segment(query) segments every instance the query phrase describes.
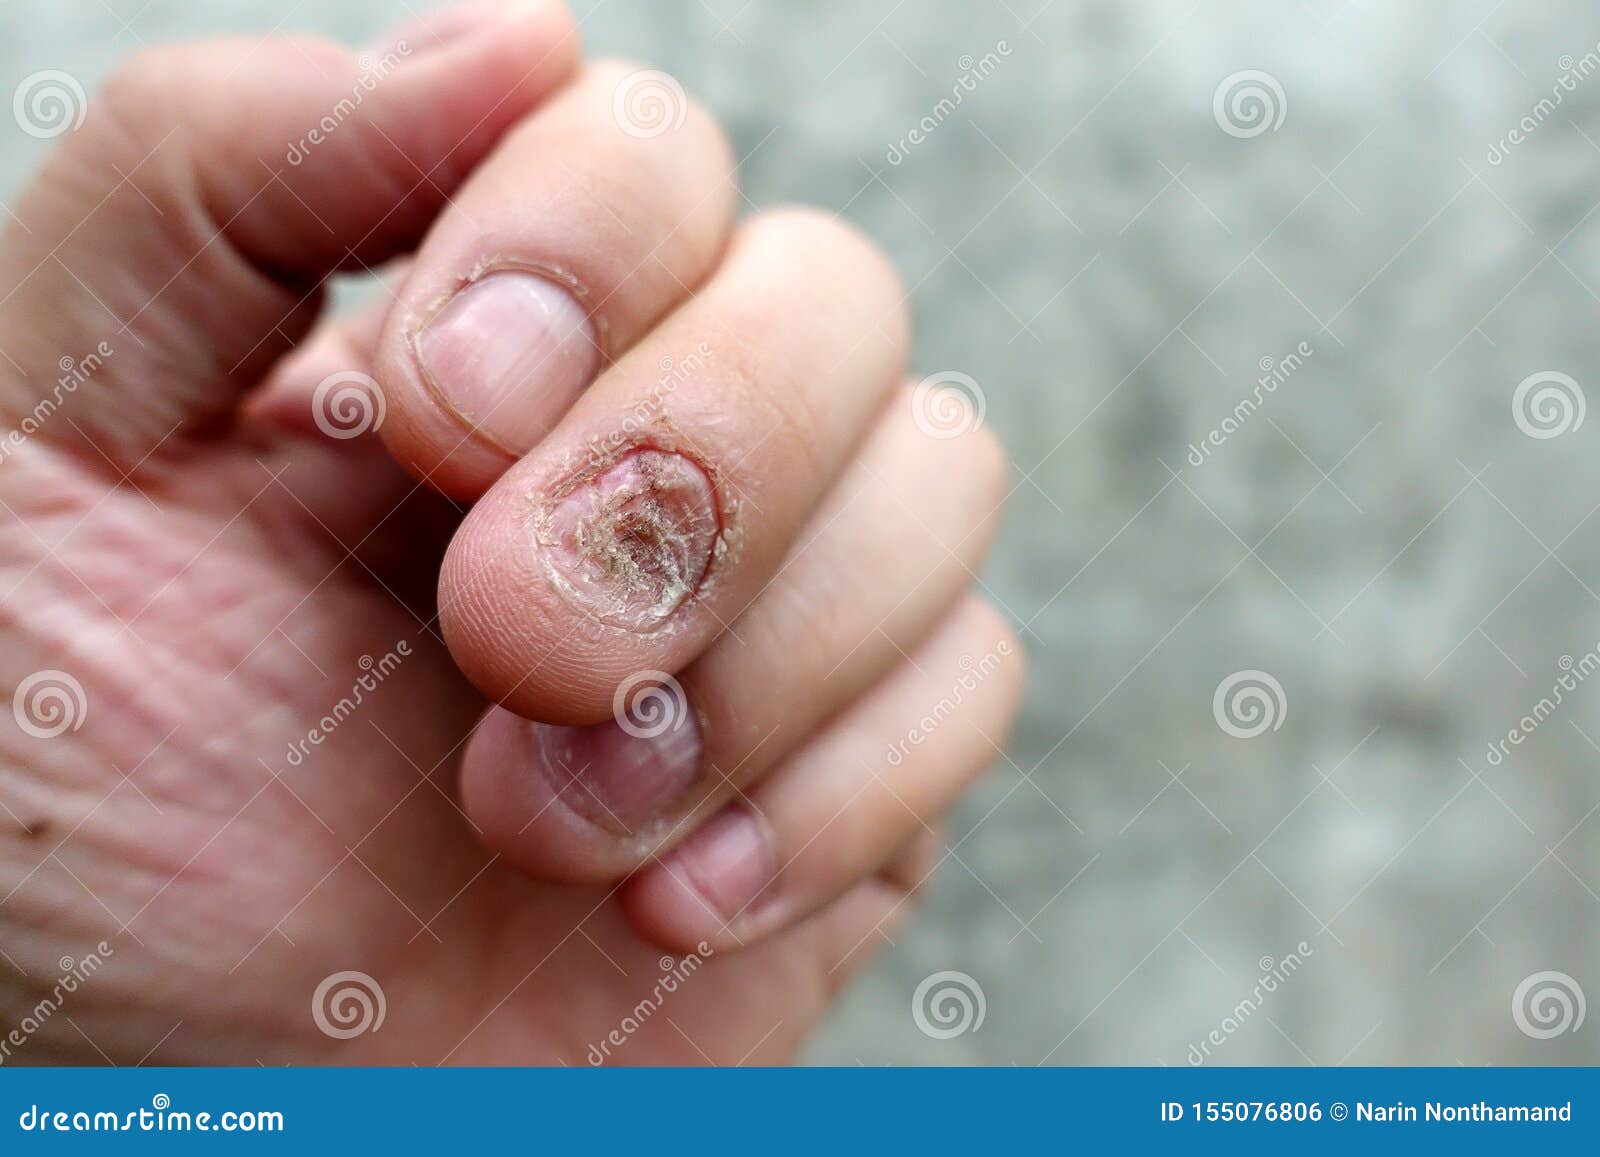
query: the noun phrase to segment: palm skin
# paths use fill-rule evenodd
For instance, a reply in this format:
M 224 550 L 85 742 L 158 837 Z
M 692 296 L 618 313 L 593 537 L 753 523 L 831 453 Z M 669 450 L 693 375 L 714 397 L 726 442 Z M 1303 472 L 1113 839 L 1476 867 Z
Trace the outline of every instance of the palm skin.
M 373 441 L 345 442 L 242 422 L 233 433 L 193 446 L 166 445 L 124 480 L 89 448 L 27 442 L 0 466 L 3 664 L 14 686 L 37 670 L 66 670 L 84 687 L 79 728 L 41 739 L 6 721 L 0 753 L 0 946 L 0 1025 L 16 1026 L 52 988 L 63 958 L 82 959 L 103 939 L 114 953 L 9 1062 L 586 1063 L 610 1031 L 624 1025 L 624 1044 L 601 1051 L 618 1063 L 774 1062 L 790 1055 L 844 976 L 879 939 L 863 932 L 888 917 L 903 897 L 876 881 L 792 931 L 708 961 L 632 1033 L 625 1030 L 671 960 L 630 931 L 610 887 L 535 883 L 481 849 L 454 798 L 461 744 L 487 703 L 460 675 L 437 634 L 431 593 L 455 512 L 405 477 Z M 312 999 L 323 979 L 341 971 L 366 972 L 384 990 L 382 1027 L 346 1038 L 319 1030 Z M 305 746 L 307 731 L 350 694 L 368 665 L 397 650 L 410 652 L 319 745 Z

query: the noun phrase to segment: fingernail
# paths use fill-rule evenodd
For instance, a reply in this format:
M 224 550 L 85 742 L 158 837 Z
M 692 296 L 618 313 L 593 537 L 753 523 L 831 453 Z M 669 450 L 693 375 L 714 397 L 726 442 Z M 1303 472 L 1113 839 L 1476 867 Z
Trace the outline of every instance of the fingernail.
M 537 274 L 508 270 L 492 272 L 462 288 L 417 335 L 415 347 L 425 377 L 442 402 L 472 427 L 505 450 L 519 454 L 531 449 L 553 428 L 598 370 L 600 357 L 589 316 L 564 286 Z
M 541 518 L 536 532 L 551 577 L 561 591 L 604 622 L 634 630 L 649 630 L 664 621 L 698 589 L 719 546 L 721 530 L 713 488 L 705 470 L 685 455 L 659 450 L 635 450 L 567 490 Z
M 776 874 L 770 831 L 764 821 L 743 803 L 734 803 L 715 816 L 666 859 L 669 870 L 681 874 L 724 919 L 730 922 L 747 911 L 771 884 Z
M 535 730 L 546 773 L 564 801 L 589 820 L 620 835 L 634 835 L 651 822 L 667 815 L 671 808 L 700 777 L 702 744 L 698 724 L 692 713 L 686 710 L 655 718 L 652 726 L 624 728 L 613 720 L 577 727 L 535 724 Z

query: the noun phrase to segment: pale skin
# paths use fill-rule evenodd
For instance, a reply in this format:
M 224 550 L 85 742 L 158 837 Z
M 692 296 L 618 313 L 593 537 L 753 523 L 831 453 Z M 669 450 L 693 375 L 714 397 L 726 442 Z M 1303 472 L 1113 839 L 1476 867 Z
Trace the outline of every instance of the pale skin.
M 639 66 L 583 61 L 569 14 L 544 3 L 480 5 L 433 16 L 377 43 L 366 63 L 403 39 L 407 51 L 367 90 L 356 51 L 304 38 L 156 48 L 119 69 L 14 208 L 0 256 L 0 428 L 22 432 L 0 459 L 0 686 L 8 696 L 37 671 L 66 671 L 84 690 L 77 726 L 40 738 L 0 713 L 0 1031 L 22 1025 L 73 962 L 108 944 L 104 965 L 6 1053 L 5 1063 L 591 1063 L 657 1063 L 776 1063 L 791 1057 L 844 983 L 888 943 L 942 855 L 939 819 L 998 754 L 1022 687 L 1022 655 L 1003 615 L 971 591 L 1005 494 L 1003 455 L 985 429 L 932 437 L 910 397 L 907 291 L 868 240 L 824 211 L 740 211 L 731 147 L 707 111 L 690 101 L 667 132 L 626 132 L 616 96 Z M 319 982 L 343 970 L 371 975 L 386 997 L 383 1028 L 342 1040 L 320 1030 L 311 1008 Z M 386 408 L 377 430 L 340 438 L 318 426 L 318 384 L 347 371 L 371 377 Z M 676 679 L 672 730 L 640 738 L 616 721 L 616 689 L 647 670 Z M 397 261 L 388 292 L 355 318 L 322 317 L 321 280 Z M 698 963 L 652 1017 L 634 1015 L 673 957 Z M 284 150 L 339 107 L 331 127 L 290 162 Z M 63 389 L 63 358 L 89 370 Z

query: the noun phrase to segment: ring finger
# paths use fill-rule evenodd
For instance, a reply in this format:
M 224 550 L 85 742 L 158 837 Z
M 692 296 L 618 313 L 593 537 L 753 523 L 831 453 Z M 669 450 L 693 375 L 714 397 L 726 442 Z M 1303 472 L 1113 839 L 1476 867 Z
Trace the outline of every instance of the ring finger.
M 669 855 L 641 871 L 626 885 L 622 900 L 633 924 L 653 941 L 683 951 L 705 941 L 719 950 L 742 947 L 805 918 L 896 861 L 907 845 L 927 836 L 961 790 L 997 757 L 1020 693 L 1023 660 L 1015 636 L 993 607 L 969 596 L 905 664 L 747 795 L 730 803 Z M 910 891 L 933 869 L 923 847 L 908 855 L 917 878 L 901 883 Z

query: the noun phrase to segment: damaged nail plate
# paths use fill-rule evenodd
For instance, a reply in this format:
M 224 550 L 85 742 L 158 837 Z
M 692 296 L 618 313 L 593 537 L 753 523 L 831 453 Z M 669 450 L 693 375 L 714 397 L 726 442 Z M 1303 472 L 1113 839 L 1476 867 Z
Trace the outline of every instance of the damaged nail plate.
M 688 455 L 662 448 L 635 448 L 583 474 L 553 494 L 534 519 L 534 540 L 551 581 L 566 598 L 607 624 L 643 633 L 662 625 L 701 588 L 717 559 L 726 552 L 726 538 L 715 487 L 705 468 Z

